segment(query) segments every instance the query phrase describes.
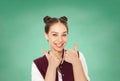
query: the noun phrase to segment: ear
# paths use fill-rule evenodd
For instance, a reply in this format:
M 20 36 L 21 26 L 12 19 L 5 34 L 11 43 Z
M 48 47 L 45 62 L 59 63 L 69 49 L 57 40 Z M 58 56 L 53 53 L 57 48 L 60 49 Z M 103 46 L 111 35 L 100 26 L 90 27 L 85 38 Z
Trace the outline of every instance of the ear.
M 44 33 L 46 40 L 48 40 L 48 34 L 46 33 Z

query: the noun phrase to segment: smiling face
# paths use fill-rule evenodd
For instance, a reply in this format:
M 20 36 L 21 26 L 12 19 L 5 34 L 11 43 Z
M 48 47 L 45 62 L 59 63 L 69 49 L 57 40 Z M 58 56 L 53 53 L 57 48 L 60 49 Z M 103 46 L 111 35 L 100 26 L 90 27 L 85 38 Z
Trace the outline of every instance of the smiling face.
M 56 23 L 51 26 L 50 25 L 50 29 L 48 33 L 45 33 L 45 36 L 48 41 L 49 41 L 50 47 L 51 50 L 61 52 L 64 48 L 65 44 L 66 46 L 67 41 L 67 37 L 68 33 L 67 29 L 65 25 L 59 22 L 57 23 Z

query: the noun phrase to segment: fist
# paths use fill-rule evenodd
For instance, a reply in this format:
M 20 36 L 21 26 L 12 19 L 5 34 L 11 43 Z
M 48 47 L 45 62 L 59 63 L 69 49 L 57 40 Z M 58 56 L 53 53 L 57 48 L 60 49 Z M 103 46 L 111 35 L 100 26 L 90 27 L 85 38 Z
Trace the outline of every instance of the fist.
M 78 52 L 78 44 L 75 44 L 73 49 L 67 49 L 69 50 L 65 51 L 64 58 L 65 61 L 70 63 L 73 64 L 77 62 L 75 61 L 79 61 Z
M 54 56 L 56 55 L 51 52 L 50 53 L 49 55 L 48 52 L 46 50 L 42 50 L 42 51 L 46 56 L 48 61 L 48 65 L 54 68 L 54 67 L 57 68 L 61 62 L 62 59 L 61 59 L 56 56 Z

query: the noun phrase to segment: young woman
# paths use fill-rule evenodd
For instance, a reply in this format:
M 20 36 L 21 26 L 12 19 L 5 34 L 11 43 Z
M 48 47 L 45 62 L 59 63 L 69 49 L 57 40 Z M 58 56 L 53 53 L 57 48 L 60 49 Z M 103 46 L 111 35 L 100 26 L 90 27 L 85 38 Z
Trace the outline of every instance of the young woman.
M 69 50 L 64 49 L 65 44 L 66 45 L 68 37 L 68 30 L 67 21 L 67 17 L 64 16 L 59 18 L 52 18 L 48 16 L 46 16 L 45 18 L 44 16 L 45 28 L 45 36 L 48 41 L 50 45 L 50 50 L 47 52 L 46 50 L 42 50 L 42 51 L 45 55 L 41 57 L 34 60 L 32 64 L 32 81 L 90 81 L 88 75 L 86 63 L 83 54 L 78 51 L 78 46 L 79 45 L 75 44 L 73 49 L 67 49 Z

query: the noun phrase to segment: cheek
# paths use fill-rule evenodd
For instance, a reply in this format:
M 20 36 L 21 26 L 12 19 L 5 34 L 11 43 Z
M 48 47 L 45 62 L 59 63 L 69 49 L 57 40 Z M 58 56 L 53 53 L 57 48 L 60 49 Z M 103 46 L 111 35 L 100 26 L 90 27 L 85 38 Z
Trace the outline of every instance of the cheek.
M 48 40 L 52 43 L 56 41 L 56 39 L 55 38 L 51 38 Z
M 68 40 L 66 36 L 64 39 L 63 37 L 64 42 L 68 42 L 66 41 Z

